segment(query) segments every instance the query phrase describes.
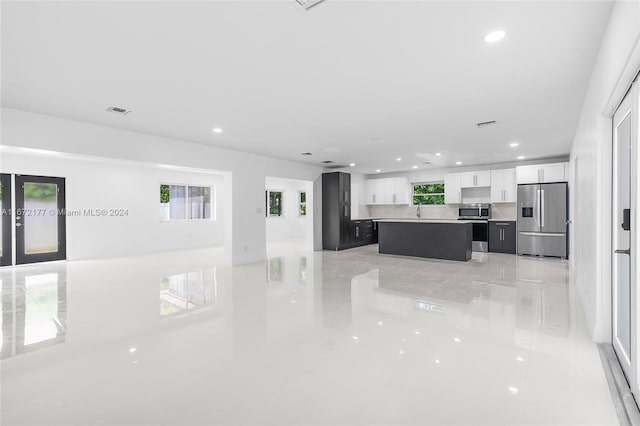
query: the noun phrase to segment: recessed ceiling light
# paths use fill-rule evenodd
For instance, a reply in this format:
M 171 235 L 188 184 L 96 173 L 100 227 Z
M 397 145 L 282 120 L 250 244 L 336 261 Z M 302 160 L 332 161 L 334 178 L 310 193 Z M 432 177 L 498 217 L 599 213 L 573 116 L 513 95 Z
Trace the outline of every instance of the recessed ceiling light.
M 224 131 L 220 128 L 214 128 L 213 131 L 214 133 L 218 133 L 218 134 L 223 132 Z
M 400 161 L 403 159 L 401 157 L 397 157 L 396 160 L 396 161 Z
M 376 169 L 376 173 L 382 172 L 381 171 L 381 169 Z
M 349 164 L 351 168 L 352 167 L 356 166 L 356 163 L 351 163 Z
M 459 165 L 463 164 L 462 163 L 461 161 L 458 161 L 454 164 Z
M 442 153 L 438 152 L 434 154 L 437 156 L 440 156 L 441 154 Z
M 525 156 L 518 156 L 517 158 L 518 160 L 522 160 L 525 159 Z
M 490 43 L 496 42 L 504 38 L 506 34 L 506 32 L 501 30 L 497 30 L 489 33 L 484 37 L 484 41 Z
M 519 146 L 519 143 L 517 142 L 513 142 L 508 145 L 511 147 L 515 147 Z
M 417 165 L 413 165 L 412 167 L 413 169 L 417 169 L 419 167 Z

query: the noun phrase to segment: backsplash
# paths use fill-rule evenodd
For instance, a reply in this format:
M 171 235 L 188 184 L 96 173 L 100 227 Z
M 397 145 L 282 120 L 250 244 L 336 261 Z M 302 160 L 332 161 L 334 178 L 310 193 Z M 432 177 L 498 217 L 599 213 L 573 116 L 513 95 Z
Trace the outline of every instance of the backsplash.
M 368 206 L 359 206 L 358 212 L 360 218 L 368 217 L 377 218 L 416 218 L 418 206 L 396 205 L 370 205 Z M 424 219 L 458 219 L 458 205 L 424 205 L 420 207 L 421 213 L 420 217 Z M 516 220 L 516 203 L 501 203 L 499 204 L 492 204 L 492 218 L 496 219 L 511 220 Z

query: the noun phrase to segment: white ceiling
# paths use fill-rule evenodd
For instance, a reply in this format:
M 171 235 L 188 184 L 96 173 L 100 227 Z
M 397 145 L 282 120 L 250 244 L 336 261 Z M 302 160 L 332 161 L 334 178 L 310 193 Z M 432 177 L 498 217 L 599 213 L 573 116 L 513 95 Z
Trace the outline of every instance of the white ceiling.
M 414 164 L 423 167 L 452 166 L 456 160 L 467 165 L 514 161 L 518 154 L 534 159 L 568 154 L 597 52 L 613 2 L 584 1 L 563 2 L 355 1 L 328 0 L 305 12 L 292 1 L 170 2 L 2 2 L 2 102 L 4 106 L 315 164 L 328 159 L 340 164 L 357 163 L 354 172 L 409 170 Z M 493 29 L 504 29 L 508 34 L 500 43 L 486 44 L 482 37 Z M 110 104 L 135 111 L 123 117 L 103 111 Z M 479 130 L 475 122 L 497 120 L 497 125 Z M 507 147 L 512 140 L 521 143 L 517 150 Z M 213 134 L 212 127 L 223 127 L 223 134 Z M 300 153 L 310 151 L 315 155 L 303 158 Z M 433 161 L 431 166 L 421 164 L 425 159 Z

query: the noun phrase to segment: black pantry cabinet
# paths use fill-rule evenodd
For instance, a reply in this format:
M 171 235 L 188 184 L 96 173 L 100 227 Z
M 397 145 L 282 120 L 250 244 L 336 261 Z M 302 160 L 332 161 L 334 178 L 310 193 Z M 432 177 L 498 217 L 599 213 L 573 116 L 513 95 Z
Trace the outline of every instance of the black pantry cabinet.
M 516 236 L 517 230 L 515 221 L 489 221 L 489 252 L 493 252 L 515 254 L 516 252 Z
M 349 173 L 339 172 L 332 172 L 322 174 L 322 219 L 323 249 L 328 250 L 340 250 L 352 247 L 351 234 L 352 230 L 355 236 L 355 229 L 351 223 L 351 181 Z

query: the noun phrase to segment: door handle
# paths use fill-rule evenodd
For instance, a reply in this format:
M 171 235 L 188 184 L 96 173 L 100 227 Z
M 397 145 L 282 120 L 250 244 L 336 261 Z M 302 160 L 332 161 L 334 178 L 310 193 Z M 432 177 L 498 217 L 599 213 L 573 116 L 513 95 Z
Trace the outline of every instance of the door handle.
M 541 222 L 541 227 L 544 227 L 545 217 L 545 199 L 544 190 L 540 190 L 541 194 L 540 201 L 541 205 L 540 210 L 541 216 L 540 214 Z
M 630 249 L 623 250 L 621 249 L 617 249 L 619 250 L 615 250 L 614 253 L 619 254 L 623 254 L 630 255 Z
M 346 204 L 344 207 L 344 216 L 347 217 L 348 217 L 348 207 Z

